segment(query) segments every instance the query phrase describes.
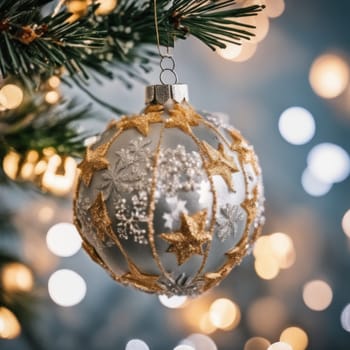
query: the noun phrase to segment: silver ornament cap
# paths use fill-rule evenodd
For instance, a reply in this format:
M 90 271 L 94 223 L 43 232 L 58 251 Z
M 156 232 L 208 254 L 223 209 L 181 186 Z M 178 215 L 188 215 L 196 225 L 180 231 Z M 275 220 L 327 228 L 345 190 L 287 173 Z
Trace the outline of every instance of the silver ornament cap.
M 146 87 L 145 94 L 145 102 L 148 106 L 148 104 L 165 104 L 168 100 L 172 100 L 176 102 L 180 103 L 184 101 L 189 101 L 188 87 L 187 84 L 173 84 L 171 85 L 151 85 Z

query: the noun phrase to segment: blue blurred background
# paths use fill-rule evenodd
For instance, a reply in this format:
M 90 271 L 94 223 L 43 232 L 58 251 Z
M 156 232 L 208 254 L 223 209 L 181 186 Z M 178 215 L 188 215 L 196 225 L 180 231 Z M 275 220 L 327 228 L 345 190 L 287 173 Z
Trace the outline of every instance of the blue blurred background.
M 36 194 L 23 194 L 12 190 L 1 189 L 1 200 L 17 210 L 15 224 L 21 235 L 21 247 L 16 246 L 10 241 L 1 243 L 17 253 L 20 248 L 24 258 L 33 268 L 41 284 L 38 293 L 46 301 L 37 307 L 31 326 L 38 340 L 37 347 L 47 350 L 124 350 L 130 340 L 139 339 L 145 343 L 130 341 L 128 350 L 172 350 L 185 339 L 197 350 L 264 350 L 271 343 L 279 342 L 282 332 L 291 327 L 299 327 L 283 333 L 282 339 L 294 344 L 293 350 L 350 350 L 350 278 L 350 215 L 344 216 L 350 208 L 349 154 L 350 150 L 349 17 L 350 1 L 302 0 L 287 1 L 271 0 L 269 12 L 278 17 L 259 19 L 258 26 L 261 31 L 269 24 L 267 36 L 257 44 L 255 55 L 243 62 L 226 59 L 192 39 L 177 44 L 174 52 L 180 81 L 189 84 L 191 102 L 197 109 L 223 113 L 221 117 L 237 128 L 254 145 L 262 166 L 266 195 L 266 224 L 263 233 L 269 236 L 278 232 L 286 254 L 285 267 L 276 272 L 273 266 L 264 266 L 257 272 L 255 256 L 264 255 L 264 243 L 251 255 L 217 288 L 200 298 L 186 302 L 181 308 L 171 309 L 163 305 L 156 296 L 143 294 L 116 284 L 81 250 L 72 257 L 58 258 L 48 250 L 45 239 L 47 230 L 56 223 L 72 221 L 70 201 L 48 199 Z M 74 307 L 60 307 L 49 298 L 47 282 L 51 274 L 58 269 L 69 269 L 78 273 L 86 282 L 87 290 L 85 298 Z M 94 93 L 127 110 L 137 112 L 143 107 L 143 86 L 136 84 L 131 91 L 116 83 L 106 82 L 103 86 L 93 85 Z M 220 297 L 233 301 L 236 315 L 226 330 L 215 328 L 207 314 L 213 302 Z M 24 350 L 33 348 L 25 335 L 13 340 L 0 340 L 0 348 L 6 350 Z M 85 130 L 103 130 L 105 124 L 97 119 L 84 125 Z M 157 68 L 147 79 L 151 82 L 158 82 Z M 105 116 L 107 121 L 112 116 L 96 107 L 96 114 Z M 245 45 L 239 58 L 254 46 Z M 288 350 L 278 343 L 272 350 Z M 234 56 L 238 53 L 225 51 L 222 55 Z M 197 333 L 207 335 L 203 338 L 190 336 Z M 304 108 L 290 110 L 290 106 Z M 305 333 L 309 341 L 306 348 Z M 264 337 L 265 341 L 251 337 Z

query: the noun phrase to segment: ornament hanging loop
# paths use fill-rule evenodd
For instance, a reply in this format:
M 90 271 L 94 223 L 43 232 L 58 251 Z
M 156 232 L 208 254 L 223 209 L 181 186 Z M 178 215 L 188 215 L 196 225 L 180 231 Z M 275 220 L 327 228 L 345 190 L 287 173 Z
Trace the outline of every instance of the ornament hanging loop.
M 157 5 L 157 0 L 153 0 L 154 8 L 154 17 L 155 31 L 157 43 L 157 47 L 160 58 L 160 67 L 161 73 L 160 71 L 159 79 L 162 85 L 170 85 L 178 83 L 178 77 L 175 71 L 176 64 L 172 53 L 170 53 L 169 44 L 166 47 L 166 53 L 161 53 L 159 28 L 158 24 Z M 169 32 L 168 35 L 169 40 Z
M 161 71 L 159 76 L 160 82 L 164 85 L 171 85 L 176 84 L 178 83 L 178 79 L 177 75 L 175 71 L 175 66 L 176 68 L 175 62 L 172 56 L 168 55 L 161 56 L 160 65 Z M 172 81 L 166 81 L 166 79 L 172 79 Z

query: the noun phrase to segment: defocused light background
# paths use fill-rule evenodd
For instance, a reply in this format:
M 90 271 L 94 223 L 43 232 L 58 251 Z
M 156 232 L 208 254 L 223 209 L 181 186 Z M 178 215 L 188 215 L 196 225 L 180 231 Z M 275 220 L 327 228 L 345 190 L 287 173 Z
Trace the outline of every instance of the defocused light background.
M 267 10 L 255 19 L 246 19 L 246 23 L 256 23 L 259 29 L 253 42 L 214 53 L 195 40 L 178 43 L 175 54 L 180 81 L 189 84 L 191 102 L 198 109 L 221 113 L 253 143 L 262 165 L 266 192 L 267 220 L 263 237 L 259 239 L 252 253 L 219 287 L 197 299 L 157 297 L 140 293 L 116 284 L 80 249 L 81 242 L 72 225 L 70 201 L 48 199 L 34 195 L 27 195 L 25 200 L 2 189 L 0 200 L 11 197 L 7 206 L 17 209 L 16 225 L 22 236 L 23 258 L 32 267 L 40 282 L 40 294 L 46 301 L 37 311 L 31 327 L 38 335 L 40 348 L 46 350 L 233 350 L 348 350 L 350 346 L 350 190 L 350 82 L 349 1 L 303 0 L 265 0 Z M 0 348 L 4 350 L 29 350 L 28 330 L 22 329 L 14 314 L 0 307 Z M 137 84 L 129 91 L 115 83 L 108 82 L 103 86 L 93 86 L 96 94 L 134 113 L 142 108 L 143 86 Z M 2 284 L 10 290 L 30 290 L 33 286 L 33 272 L 23 265 L 13 264 L 1 272 Z M 2 92 L 6 108 L 14 108 L 22 98 L 11 85 Z M 157 83 L 158 71 L 147 77 Z M 110 118 L 106 111 L 96 109 L 98 114 Z M 88 128 L 96 128 L 96 121 L 84 126 Z M 17 250 L 8 242 L 4 242 L 8 249 Z M 100 122 L 97 127 L 102 130 L 105 122 Z M 49 95 L 49 101 L 57 97 Z

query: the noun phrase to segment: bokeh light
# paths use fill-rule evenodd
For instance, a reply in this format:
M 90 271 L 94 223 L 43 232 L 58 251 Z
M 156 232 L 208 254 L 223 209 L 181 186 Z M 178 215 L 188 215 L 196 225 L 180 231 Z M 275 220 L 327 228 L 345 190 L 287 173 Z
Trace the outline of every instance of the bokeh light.
M 199 327 L 201 331 L 202 332 L 206 334 L 210 334 L 214 333 L 217 329 L 217 328 L 211 321 L 209 312 L 208 312 L 204 314 L 203 314 L 199 322 Z
M 350 332 L 350 304 L 348 304 L 342 311 L 340 321 L 341 319 L 341 324 L 344 330 L 348 332 Z
M 305 192 L 312 196 L 317 197 L 323 196 L 330 192 L 331 188 L 332 190 L 333 185 L 332 183 L 320 181 L 317 177 L 315 177 L 309 169 L 310 168 L 306 168 L 303 173 L 301 178 L 301 182 L 304 190 L 305 190 Z
M 48 206 L 42 206 L 38 211 L 38 220 L 43 223 L 47 223 L 51 221 L 53 219 L 54 215 L 54 210 L 52 207 Z
M 57 76 L 53 76 L 49 78 L 48 83 L 50 87 L 54 89 L 59 87 L 59 86 L 61 82 L 60 78 Z
M 326 309 L 332 303 L 333 293 L 331 287 L 325 281 L 319 280 L 314 280 L 309 282 L 304 286 L 303 291 L 303 299 L 306 306 L 312 310 L 317 311 L 322 311 Z
M 14 84 L 6 84 L 0 89 L 0 93 L 4 96 L 3 103 L 4 101 L 4 107 L 8 109 L 14 109 L 18 107 L 22 102 L 24 97 L 22 89 L 18 86 Z
M 20 335 L 21 329 L 21 327 L 15 315 L 8 309 L 4 307 L 0 307 L 0 338 L 5 339 L 13 339 Z
M 350 238 L 350 210 L 348 210 L 344 215 L 342 219 L 342 227 L 345 234 Z
M 245 41 L 242 45 L 242 47 L 241 51 L 238 56 L 233 59 L 234 62 L 244 62 L 248 60 L 253 57 L 257 50 L 258 46 L 257 44 L 246 42 Z
M 166 307 L 173 309 L 182 307 L 186 302 L 187 301 L 187 297 L 185 296 L 176 296 L 168 297 L 165 295 L 160 295 L 159 298 L 160 303 Z
M 181 342 L 181 345 L 188 345 L 192 347 L 197 350 L 217 350 L 217 347 L 215 343 L 209 336 L 197 333 L 193 334 L 192 334 Z
M 177 346 L 173 349 L 176 350 L 196 350 L 196 349 L 189 345 L 180 345 L 178 346 Z
M 129 341 L 128 340 L 127 346 L 126 344 L 125 350 L 150 350 L 148 346 L 143 340 L 137 339 L 133 339 Z
M 309 153 L 307 159 L 309 169 L 313 176 L 322 182 L 329 183 L 335 183 L 340 182 L 344 180 L 349 176 L 350 172 L 350 158 L 348 154 L 344 149 L 339 146 L 335 144 L 329 143 L 322 143 L 315 146 Z
M 20 263 L 9 263 L 4 266 L 1 272 L 1 281 L 4 289 L 9 292 L 23 291 L 26 292 L 32 290 L 34 284 L 32 271 L 26 266 Z
M 253 17 L 255 23 L 254 24 L 256 27 L 255 32 L 253 29 L 253 33 L 254 31 L 256 36 L 251 38 L 250 42 L 254 43 L 258 43 L 265 39 L 269 31 L 270 26 L 269 19 L 265 11 L 262 11 L 257 14 L 258 15 Z
M 48 249 L 53 253 L 58 256 L 63 257 L 68 257 L 73 255 L 77 253 L 80 249 L 82 244 L 82 240 L 76 228 L 73 224 L 69 223 L 62 222 L 54 225 L 48 230 L 46 237 L 46 241 Z
M 98 10 L 97 8 L 96 13 L 98 15 L 106 15 L 112 12 L 115 8 L 117 4 L 117 0 L 99 0 L 95 2 L 99 4 Z
M 221 298 L 214 301 L 211 305 L 209 311 L 209 315 L 211 323 L 218 328 L 222 329 L 226 329 L 232 327 L 239 315 L 238 308 L 231 300 L 225 298 Z
M 262 337 L 254 337 L 252 338 L 251 338 L 246 342 L 243 350 L 267 350 L 267 349 L 271 344 L 268 340 Z
M 242 51 L 242 46 L 230 43 L 228 44 L 226 44 L 226 48 L 223 49 L 219 48 L 217 49 L 217 53 L 223 58 L 227 60 L 233 60 L 239 56 Z
M 282 113 L 279 119 L 279 130 L 283 138 L 288 142 L 295 145 L 301 145 L 306 143 L 310 141 L 313 137 L 315 133 L 315 123 L 314 119 L 312 115 L 309 111 L 304 108 L 300 107 L 290 107 Z
M 71 270 L 66 269 L 62 269 L 57 271 L 53 273 L 49 279 L 48 284 L 48 291 L 51 298 L 55 303 L 59 305 L 64 307 L 68 307 L 76 305 L 80 303 L 84 298 L 86 294 L 86 284 L 84 280 L 80 275 L 75 272 Z
M 273 18 L 274 18 L 278 17 L 282 15 L 285 9 L 285 1 L 283 0 L 264 0 L 266 7 L 265 11 L 268 17 Z
M 277 342 L 275 343 L 274 343 L 267 348 L 267 350 L 294 350 L 291 345 L 287 344 L 289 343 L 281 342 Z
M 292 349 L 295 350 L 304 350 L 307 348 L 308 344 L 308 336 L 304 330 L 298 327 L 289 327 L 282 332 L 280 337 L 280 341 L 288 344 L 291 345 Z
M 311 67 L 309 77 L 310 83 L 315 93 L 322 97 L 327 99 L 334 98 L 338 96 L 343 93 L 347 86 L 349 82 L 349 68 L 346 62 L 340 57 L 334 54 L 326 54 L 317 58 L 313 63 Z
M 287 319 L 287 313 L 286 306 L 278 299 L 274 297 L 264 297 L 257 299 L 252 303 L 248 309 L 247 315 L 247 319 L 249 327 L 253 333 L 258 334 L 269 339 L 270 338 L 274 337 L 277 332 L 280 332 L 281 326 Z M 273 315 L 273 317 L 267 317 L 267 315 Z
M 50 91 L 46 93 L 45 98 L 46 102 L 50 104 L 55 104 L 59 101 L 60 97 L 59 93 L 56 91 Z
M 9 151 L 6 155 L 3 160 L 3 169 L 5 173 L 10 179 L 15 180 L 17 176 L 19 167 L 20 155 L 13 151 Z
M 260 257 L 255 260 L 254 267 L 257 274 L 260 278 L 267 280 L 271 280 L 278 276 L 278 274 L 280 270 L 279 265 L 277 259 L 273 256 L 263 256 L 265 257 Z
M 287 234 L 278 232 L 270 235 L 269 240 L 273 256 L 276 258 L 279 264 L 279 268 L 284 269 L 290 268 L 294 264 L 296 256 L 295 255 L 295 250 L 293 242 L 291 238 Z

